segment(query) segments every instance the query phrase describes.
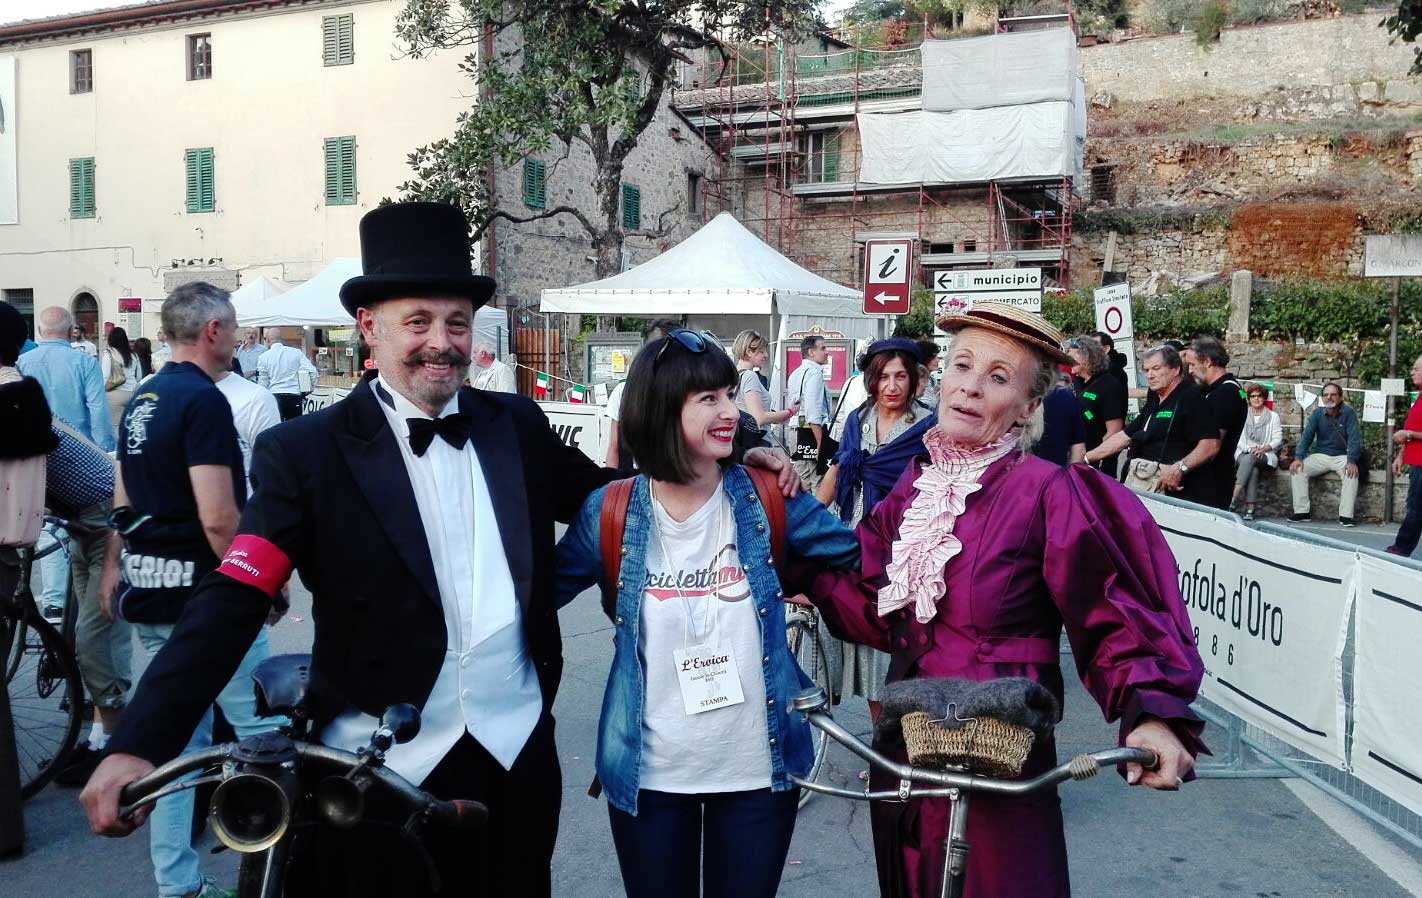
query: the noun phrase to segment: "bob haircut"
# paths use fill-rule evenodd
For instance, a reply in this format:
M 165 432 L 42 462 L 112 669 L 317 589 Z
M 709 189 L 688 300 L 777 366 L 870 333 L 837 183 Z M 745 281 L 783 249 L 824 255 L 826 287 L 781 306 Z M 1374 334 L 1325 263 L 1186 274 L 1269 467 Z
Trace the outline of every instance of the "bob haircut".
M 672 337 L 646 344 L 637 354 L 630 368 L 623 395 L 619 431 L 625 438 L 640 470 L 650 478 L 664 482 L 685 483 L 694 478 L 692 463 L 682 432 L 681 415 L 686 398 L 693 393 L 728 388 L 734 391 L 738 383 L 738 373 L 731 359 L 719 344 L 709 346 L 701 353 L 690 352 Z M 722 460 L 722 466 L 730 465 L 732 457 Z
M 732 355 L 735 361 L 739 362 L 747 359 L 750 353 L 766 348 L 766 343 L 763 337 L 753 329 L 747 329 L 738 334 L 733 344 Z
M 879 384 L 889 363 L 895 359 L 900 360 L 908 374 L 909 386 L 907 394 L 909 405 L 919 396 L 920 378 L 920 363 L 918 358 L 903 350 L 887 350 L 878 352 L 868 359 L 864 374 L 863 382 L 869 398 L 877 403 Z

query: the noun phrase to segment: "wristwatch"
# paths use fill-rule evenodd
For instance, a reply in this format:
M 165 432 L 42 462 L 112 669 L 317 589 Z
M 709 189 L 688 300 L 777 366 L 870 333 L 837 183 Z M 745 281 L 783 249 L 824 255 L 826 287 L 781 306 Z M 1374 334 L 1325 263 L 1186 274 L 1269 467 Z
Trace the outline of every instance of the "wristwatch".
M 1183 461 L 1176 463 L 1179 469 L 1182 476 L 1188 473 L 1191 467 Z

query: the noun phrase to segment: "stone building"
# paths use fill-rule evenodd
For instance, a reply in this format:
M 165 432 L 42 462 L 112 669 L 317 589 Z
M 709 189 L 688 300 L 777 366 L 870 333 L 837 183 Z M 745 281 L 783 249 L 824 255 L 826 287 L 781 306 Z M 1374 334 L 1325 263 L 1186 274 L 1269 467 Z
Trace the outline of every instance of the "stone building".
M 1075 166 L 1081 147 L 1066 139 L 1066 166 L 1025 164 L 1004 175 L 959 176 L 946 172 L 883 177 L 885 154 L 864 143 L 864 117 L 902 116 L 902 135 L 908 145 L 917 114 L 939 115 L 946 110 L 925 102 L 924 61 L 918 42 L 882 50 L 854 49 L 844 45 L 756 47 L 738 48 L 738 64 L 729 71 L 690 80 L 676 93 L 675 104 L 706 136 L 719 158 L 709 177 L 716 201 L 800 264 L 842 284 L 859 284 L 865 241 L 902 237 L 917 242 L 921 281 L 926 285 L 934 271 L 1008 266 L 1041 267 L 1051 283 L 1065 284 L 1069 278 L 1071 213 Z M 1078 110 L 1080 102 L 1069 95 L 1076 77 L 1075 50 L 1064 16 L 1030 23 L 1067 37 L 1069 50 L 1059 58 L 1035 59 L 1028 53 L 982 53 L 958 73 L 930 72 L 929 94 L 945 81 L 994 84 L 999 64 L 1061 84 L 1064 104 Z M 984 132 L 979 151 L 1012 160 L 1030 136 Z M 989 98 L 965 109 L 1022 108 L 1017 101 Z M 1013 20 L 1004 20 L 1002 30 L 1013 31 Z

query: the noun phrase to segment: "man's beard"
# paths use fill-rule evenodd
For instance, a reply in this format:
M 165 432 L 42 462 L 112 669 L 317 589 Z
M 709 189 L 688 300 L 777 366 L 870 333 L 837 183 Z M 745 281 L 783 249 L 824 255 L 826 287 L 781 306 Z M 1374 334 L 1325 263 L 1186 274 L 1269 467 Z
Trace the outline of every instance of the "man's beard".
M 414 352 L 402 361 L 402 365 L 411 376 L 408 381 L 409 387 L 416 395 L 410 398 L 421 400 L 432 406 L 444 405 L 457 393 L 467 376 L 471 362 L 471 358 L 453 349 L 438 353 Z M 448 386 L 427 381 L 414 377 L 414 372 L 424 363 L 447 364 L 453 368 L 456 376 Z

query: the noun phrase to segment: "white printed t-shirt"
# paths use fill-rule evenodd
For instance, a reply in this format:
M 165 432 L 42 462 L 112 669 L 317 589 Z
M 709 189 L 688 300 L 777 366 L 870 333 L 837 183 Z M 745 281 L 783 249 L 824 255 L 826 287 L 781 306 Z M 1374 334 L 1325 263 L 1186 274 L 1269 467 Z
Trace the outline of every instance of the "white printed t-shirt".
M 760 625 L 748 582 L 737 558 L 733 512 L 721 485 L 708 501 L 685 521 L 678 524 L 654 498 L 652 503 L 655 523 L 648 541 L 639 649 L 646 676 L 639 788 L 679 794 L 744 791 L 767 788 L 771 785 L 771 758 L 767 741 L 766 704 Z M 729 646 L 733 650 L 745 701 L 693 715 L 686 714 L 672 653 L 700 642 Z
M 280 413 L 274 396 L 269 390 L 234 373 L 228 373 L 215 383 L 218 388 L 228 400 L 231 406 L 248 482 L 248 496 L 253 491 L 250 480 L 252 452 L 257 436 L 267 429 L 281 423 Z

